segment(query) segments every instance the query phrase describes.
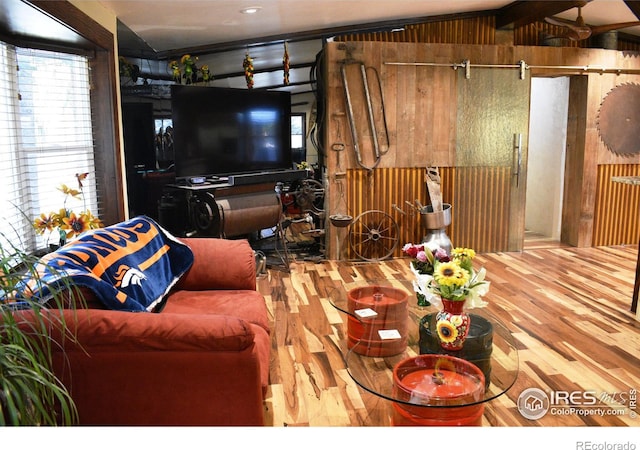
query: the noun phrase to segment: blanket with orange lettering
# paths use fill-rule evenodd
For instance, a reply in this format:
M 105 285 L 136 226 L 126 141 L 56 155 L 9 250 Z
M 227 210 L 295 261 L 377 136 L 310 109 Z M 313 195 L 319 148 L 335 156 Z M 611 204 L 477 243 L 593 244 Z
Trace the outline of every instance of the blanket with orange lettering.
M 45 256 L 37 263 L 36 274 L 26 281 L 26 285 L 22 292 L 29 292 L 31 297 L 42 303 L 49 301 L 56 291 L 72 284 L 91 289 L 107 308 L 128 311 L 153 311 L 179 279 L 192 265 L 194 257 L 190 249 L 148 217 L 140 216 L 118 224 L 90 231 L 59 249 Z

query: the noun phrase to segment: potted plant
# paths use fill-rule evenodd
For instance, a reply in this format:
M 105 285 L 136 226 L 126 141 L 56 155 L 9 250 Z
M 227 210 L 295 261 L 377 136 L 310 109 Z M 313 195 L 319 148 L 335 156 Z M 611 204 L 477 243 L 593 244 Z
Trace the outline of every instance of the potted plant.
M 53 293 L 53 298 L 43 305 L 20 292 L 21 282 L 27 277 L 37 280 L 38 274 L 33 268 L 38 257 L 25 253 L 9 243 L 5 236 L 0 237 L 0 425 L 70 425 L 78 422 L 77 411 L 70 394 L 53 372 L 53 349 L 62 343 L 53 339 L 49 332 L 53 327 L 57 327 L 64 339 L 74 339 L 73 334 L 61 315 L 57 311 L 83 300 L 79 290 L 68 285 L 62 290 Z

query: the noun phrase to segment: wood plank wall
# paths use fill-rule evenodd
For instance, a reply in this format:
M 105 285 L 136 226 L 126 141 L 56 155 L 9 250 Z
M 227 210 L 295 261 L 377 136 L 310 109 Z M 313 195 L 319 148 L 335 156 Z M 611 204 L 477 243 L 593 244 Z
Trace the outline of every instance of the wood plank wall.
M 344 96 L 336 63 L 346 55 L 344 51 L 331 51 L 327 60 L 328 92 L 326 134 L 329 149 L 333 142 L 343 141 L 349 151 L 343 153 L 341 170 L 336 170 L 335 157 L 329 151 L 327 171 L 329 189 L 328 214 L 347 213 L 355 217 L 367 210 L 379 210 L 389 214 L 401 226 L 395 257 L 405 242 L 414 242 L 424 235 L 418 214 L 407 205 L 417 200 L 428 202 L 424 177 L 424 164 L 440 166 L 444 199 L 453 205 L 453 221 L 447 233 L 456 246 L 472 247 L 481 252 L 503 251 L 506 237 L 505 215 L 510 204 L 503 194 L 510 179 L 510 168 L 454 168 L 456 139 L 454 110 L 456 90 L 447 74 L 448 68 L 396 68 L 384 65 L 384 61 L 412 61 L 459 62 L 472 55 L 473 63 L 512 63 L 521 59 L 532 65 L 578 65 L 587 64 L 635 68 L 640 66 L 637 50 L 632 43 L 619 43 L 631 52 L 614 52 L 596 49 L 576 49 L 567 44 L 562 48 L 539 46 L 542 32 L 554 33 L 548 24 L 540 23 L 508 31 L 494 29 L 492 17 L 482 17 L 410 26 L 405 31 L 342 36 L 336 40 L 350 41 L 356 58 L 379 71 L 384 85 L 389 129 L 392 139 L 391 150 L 373 172 L 362 169 L 354 162 L 346 121 L 336 130 L 336 122 L 345 118 Z M 640 82 L 639 75 L 591 75 L 582 94 L 586 117 L 586 130 L 581 130 L 583 140 L 571 141 L 571 152 L 585 152 L 568 175 L 589 205 L 572 206 L 578 219 L 588 217 L 593 223 L 588 229 L 572 223 L 580 236 L 589 236 L 573 245 L 608 245 L 638 243 L 638 201 L 634 189 L 608 186 L 607 177 L 621 169 L 638 173 L 640 158 L 621 158 L 604 153 L 594 126 L 599 104 L 610 88 L 622 82 Z M 351 260 L 355 255 L 349 247 L 346 228 L 337 233 L 335 227 L 327 227 L 327 255 L 333 259 L 341 255 Z M 335 176 L 336 172 L 347 172 L 345 190 L 340 199 Z M 451 43 L 461 45 L 405 46 L 406 42 Z M 546 73 L 544 69 L 532 70 L 532 76 L 557 76 L 558 72 Z M 615 221 L 613 211 L 629 211 L 624 221 Z M 581 76 L 579 71 L 569 71 L 565 75 Z M 571 201 L 579 197 L 575 189 Z M 590 42 L 584 41 L 577 45 L 587 46 Z M 398 43 L 388 47 L 384 43 Z M 598 180 L 596 193 L 596 167 Z
M 494 15 L 474 18 L 459 19 L 425 23 L 406 26 L 404 30 L 360 33 L 335 37 L 337 41 L 411 42 L 416 43 L 486 44 L 509 43 L 516 45 L 539 46 L 543 45 L 586 48 L 598 46 L 597 37 L 581 41 L 560 40 L 552 38 L 563 33 L 562 28 L 542 21 L 533 23 L 510 30 L 496 31 Z M 621 37 L 618 41 L 618 49 L 622 51 L 640 51 L 640 43 L 634 40 L 625 40 Z
M 337 37 L 337 41 L 367 41 L 390 42 L 435 43 L 478 44 L 493 44 L 495 40 L 495 16 L 486 16 L 477 18 L 449 20 L 405 26 L 405 30 L 362 33 L 348 35 Z

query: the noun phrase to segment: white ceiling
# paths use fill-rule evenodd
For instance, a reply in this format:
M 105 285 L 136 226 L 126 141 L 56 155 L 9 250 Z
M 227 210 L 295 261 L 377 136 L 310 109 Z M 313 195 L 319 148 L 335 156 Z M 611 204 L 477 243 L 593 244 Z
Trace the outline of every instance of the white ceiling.
M 115 13 L 118 19 L 122 22 L 157 52 L 238 41 L 255 40 L 265 37 L 298 33 L 307 31 L 349 26 L 374 22 L 487 10 L 498 9 L 512 2 L 511 0 L 291 0 L 184 0 L 180 1 L 158 0 L 98 0 L 102 5 Z M 638 20 L 622 0 L 593 0 L 582 9 L 586 24 L 597 25 Z M 242 9 L 251 6 L 260 6 L 259 12 L 252 15 L 240 13 Z M 557 16 L 573 20 L 578 15 L 575 8 Z M 626 33 L 640 35 L 640 27 L 624 29 Z
M 316 56 L 323 46 L 321 35 L 326 38 L 332 33 L 317 33 L 314 39 L 290 39 L 288 46 L 292 66 L 289 85 L 282 86 L 282 70 L 271 70 L 281 67 L 283 55 L 282 39 L 295 34 L 340 29 L 362 28 L 378 22 L 417 22 L 426 17 L 499 9 L 509 4 L 512 0 L 247 0 L 98 0 L 106 8 L 112 10 L 121 22 L 147 44 L 153 51 L 168 54 L 181 55 L 183 50 L 194 51 L 193 48 L 230 44 L 229 49 L 221 52 L 201 52 L 198 65 L 208 64 L 215 77 L 211 85 L 221 87 L 246 88 L 246 83 L 242 74 L 242 62 L 247 51 L 251 54 L 256 72 L 254 76 L 255 87 L 285 90 L 297 95 L 309 95 L 310 68 L 314 65 Z M 592 0 L 581 11 L 587 24 L 594 25 L 633 21 L 638 20 L 622 0 Z M 141 51 L 139 64 L 143 76 L 159 72 L 164 79 L 171 79 L 170 69 L 164 61 L 154 69 Z M 574 8 L 556 16 L 572 20 L 576 19 L 578 11 Z M 250 6 L 260 6 L 259 12 L 253 15 L 242 14 L 241 10 Z M 623 29 L 625 33 L 640 35 L 640 27 Z M 271 42 L 278 45 L 251 46 L 250 43 Z M 138 56 L 134 51 L 126 56 Z

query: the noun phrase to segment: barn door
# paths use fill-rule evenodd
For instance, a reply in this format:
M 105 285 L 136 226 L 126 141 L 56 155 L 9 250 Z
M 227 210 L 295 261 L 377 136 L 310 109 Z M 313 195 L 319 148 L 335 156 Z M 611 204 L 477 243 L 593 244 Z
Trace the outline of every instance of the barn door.
M 453 192 L 455 227 L 455 245 L 471 247 L 481 252 L 498 251 L 518 251 L 523 249 L 524 234 L 530 87 L 529 73 L 525 71 L 521 80 L 521 71 L 515 69 L 493 68 L 475 68 L 468 71 L 458 70 L 457 89 L 458 95 L 457 116 L 456 169 Z

